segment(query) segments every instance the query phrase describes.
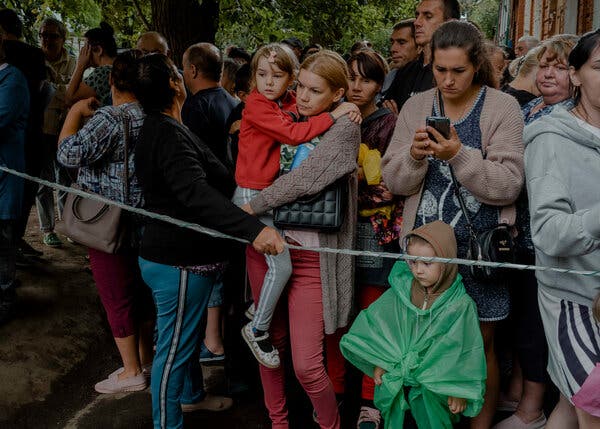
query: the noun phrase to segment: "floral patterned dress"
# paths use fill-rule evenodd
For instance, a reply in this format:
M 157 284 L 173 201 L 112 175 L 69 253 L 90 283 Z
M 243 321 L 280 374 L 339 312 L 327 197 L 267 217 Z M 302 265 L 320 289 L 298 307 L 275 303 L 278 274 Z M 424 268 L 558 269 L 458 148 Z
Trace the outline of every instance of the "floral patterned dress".
M 438 159 L 430 158 L 428 170 L 426 174 L 423 191 L 416 218 L 414 228 L 418 228 L 424 224 L 437 220 L 441 220 L 453 227 L 456 235 L 459 258 L 466 258 L 468 248 L 469 234 L 466 221 L 457 198 L 448 163 Z M 505 285 L 482 283 L 476 280 L 470 275 L 469 267 L 460 264 L 459 271 L 463 278 L 463 282 L 468 293 L 476 303 L 480 321 L 496 321 L 504 319 L 509 315 L 510 301 L 508 289 Z M 486 93 L 485 85 L 480 91 L 478 97 L 470 111 L 462 118 L 453 124 L 464 147 L 470 150 L 482 150 L 481 140 L 480 119 Z M 480 232 L 497 226 L 499 217 L 499 208 L 482 203 L 475 198 L 465 187 L 461 186 L 460 192 L 466 204 L 472 222 L 476 230 Z M 435 116 L 440 116 L 439 109 L 436 102 L 432 111 Z

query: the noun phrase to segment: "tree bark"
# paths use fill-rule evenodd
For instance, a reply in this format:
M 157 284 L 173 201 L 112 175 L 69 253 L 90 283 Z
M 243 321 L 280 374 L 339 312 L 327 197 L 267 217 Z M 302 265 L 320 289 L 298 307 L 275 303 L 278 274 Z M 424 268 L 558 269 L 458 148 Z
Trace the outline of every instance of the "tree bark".
M 195 43 L 202 42 L 214 43 L 216 32 L 218 28 L 219 10 L 219 0 L 151 0 L 151 5 L 154 29 L 164 35 L 168 41 L 174 62 L 181 68 L 182 55 L 189 46 Z

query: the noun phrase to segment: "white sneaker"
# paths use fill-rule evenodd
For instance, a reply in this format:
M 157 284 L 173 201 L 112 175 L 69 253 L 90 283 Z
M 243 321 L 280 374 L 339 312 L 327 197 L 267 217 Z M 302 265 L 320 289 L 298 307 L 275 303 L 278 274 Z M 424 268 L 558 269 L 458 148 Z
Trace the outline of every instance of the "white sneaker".
M 361 406 L 359 417 L 357 423 L 357 429 L 379 429 L 381 420 L 381 415 L 379 410 L 377 409 L 366 406 Z
M 264 366 L 270 368 L 278 368 L 280 365 L 280 360 L 278 350 L 270 343 L 268 331 L 260 336 L 256 337 L 250 322 L 243 327 L 241 331 L 243 337 L 258 362 Z

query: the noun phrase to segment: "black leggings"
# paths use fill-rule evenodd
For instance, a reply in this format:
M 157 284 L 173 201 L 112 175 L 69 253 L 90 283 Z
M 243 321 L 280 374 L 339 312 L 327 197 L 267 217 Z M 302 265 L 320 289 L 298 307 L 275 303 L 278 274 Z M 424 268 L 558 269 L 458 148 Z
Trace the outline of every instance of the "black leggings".
M 514 344 L 521 367 L 524 379 L 528 381 L 543 383 L 547 381 L 546 369 L 548 357 L 548 349 L 538 304 L 537 292 L 538 288 L 534 270 L 516 271 L 512 279 L 511 297 L 512 307 L 512 313 L 511 317 L 513 330 L 516 334 L 516 343 Z M 529 264 L 534 264 L 536 260 L 532 257 L 522 263 Z

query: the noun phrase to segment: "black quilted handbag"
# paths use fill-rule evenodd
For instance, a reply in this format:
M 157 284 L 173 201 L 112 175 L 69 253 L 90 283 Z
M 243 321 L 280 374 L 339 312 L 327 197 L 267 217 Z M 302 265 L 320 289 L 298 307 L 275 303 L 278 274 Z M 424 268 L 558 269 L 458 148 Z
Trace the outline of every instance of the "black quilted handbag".
M 343 177 L 316 194 L 311 196 L 304 197 L 294 202 L 283 205 L 274 209 L 274 225 L 281 229 L 306 230 L 310 230 L 330 233 L 339 231 L 344 221 L 345 213 L 347 208 L 349 187 L 348 189 L 348 177 Z

